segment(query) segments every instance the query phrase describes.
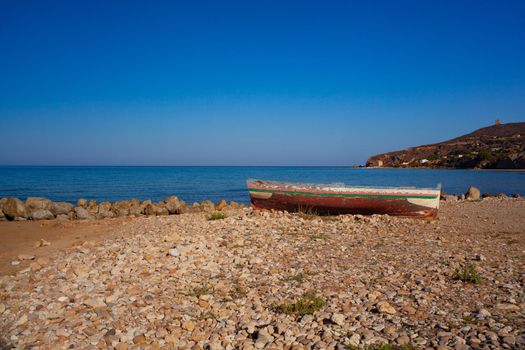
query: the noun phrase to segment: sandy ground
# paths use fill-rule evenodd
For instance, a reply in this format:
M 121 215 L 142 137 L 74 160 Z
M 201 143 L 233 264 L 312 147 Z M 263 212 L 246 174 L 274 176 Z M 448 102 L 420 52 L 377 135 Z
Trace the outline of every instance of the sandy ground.
M 412 345 L 418 349 L 525 349 L 525 199 L 487 199 L 480 202 L 443 202 L 438 221 L 428 221 L 382 216 L 354 216 L 324 217 L 233 209 L 224 220 L 208 221 L 206 214 L 195 214 L 86 222 L 10 222 L 1 224 L 3 272 L 12 274 L 0 276 L 0 333 L 5 346 L 38 348 L 135 349 L 151 348 L 212 349 L 337 349 L 383 343 Z M 35 260 L 24 260 L 17 266 L 8 266 L 21 254 L 35 255 Z M 42 238 L 51 242 L 51 246 L 34 248 L 33 244 Z M 308 296 L 313 296 L 315 307 L 303 309 Z
M 0 222 L 0 275 L 12 274 L 26 267 L 30 264 L 31 260 L 21 260 L 17 258 L 20 255 L 31 255 L 36 259 L 40 257 L 52 257 L 55 252 L 80 244 L 87 240 L 96 241 L 109 238 L 115 233 L 115 229 L 131 218 L 120 218 L 95 221 L 66 221 L 52 220 L 36 221 Z M 36 248 L 35 246 L 42 239 L 52 244 Z M 20 265 L 12 265 L 11 261 L 20 261 Z

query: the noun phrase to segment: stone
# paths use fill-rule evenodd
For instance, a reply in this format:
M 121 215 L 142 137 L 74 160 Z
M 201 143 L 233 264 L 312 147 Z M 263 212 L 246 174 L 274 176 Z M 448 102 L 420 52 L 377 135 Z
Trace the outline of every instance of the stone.
M 483 308 L 479 310 L 477 314 L 477 317 L 480 318 L 490 317 L 491 315 L 491 313 L 486 309 Z
M 112 210 L 112 204 L 109 202 L 103 202 L 98 205 L 98 211 L 96 215 L 97 218 L 101 219 L 114 217 L 116 215 Z
M 509 312 L 520 311 L 520 307 L 517 305 L 509 303 L 499 303 L 495 305 L 495 308 L 502 311 Z
M 55 217 L 52 212 L 46 209 L 38 209 L 30 212 L 29 218 L 33 220 L 50 220 L 55 218 Z
M 70 203 L 66 202 L 52 202 L 49 210 L 56 216 L 61 215 L 67 215 L 73 212 L 74 212 L 74 205 Z
M 84 199 L 85 198 L 81 198 L 77 200 L 77 207 L 79 207 L 86 208 L 88 204 L 88 200 Z
M 200 203 L 199 206 L 202 211 L 207 213 L 211 213 L 215 211 L 215 207 L 214 203 L 208 200 Z
M 227 203 L 223 198 L 215 207 L 216 210 L 221 210 L 227 207 L 228 205 Z
M 400 345 L 405 345 L 409 343 L 410 342 L 410 338 L 404 334 L 396 339 L 396 343 Z
M 177 243 L 181 238 L 179 234 L 175 233 L 172 234 L 164 237 L 164 241 L 173 243 Z
M 396 314 L 396 312 L 395 308 L 385 301 L 381 301 L 376 304 L 376 306 L 377 310 L 381 313 L 394 314 Z
M 103 299 L 94 297 L 95 298 L 90 298 L 84 301 L 84 304 L 93 308 L 96 309 L 106 308 L 107 306 Z
M 116 214 L 115 215 L 120 217 L 130 215 L 130 208 L 134 206 L 140 206 L 141 202 L 137 199 L 131 199 L 133 200 L 120 201 L 113 203 L 112 207 L 112 211 Z
M 36 261 L 39 265 L 44 266 L 46 266 L 50 264 L 51 262 L 50 258 L 46 257 L 39 257 L 41 258 L 37 258 Z
M 182 323 L 182 328 L 185 330 L 190 331 L 190 332 L 194 330 L 195 326 L 195 324 L 191 321 L 189 320 Z
M 186 206 L 186 203 L 182 200 L 180 199 L 176 196 L 171 196 L 169 197 L 168 197 L 164 200 L 165 206 L 169 213 L 170 214 L 179 214 L 183 213 Z
M 169 249 L 169 255 L 176 257 L 180 256 L 181 255 L 180 251 L 176 248 L 173 248 Z
M 476 254 L 475 256 L 475 260 L 478 261 L 486 261 L 486 257 L 481 254 Z
M 2 207 L 1 209 L 5 216 L 8 220 L 12 220 L 16 218 L 27 218 L 27 211 L 25 205 L 22 201 L 17 198 L 4 198 L 3 201 Z
M 133 343 L 137 345 L 145 345 L 147 344 L 147 340 L 146 337 L 142 334 L 141 334 L 134 337 L 133 338 Z
M 361 335 L 358 333 L 354 333 L 349 337 L 349 341 L 350 345 L 357 346 L 359 345 L 361 339 Z
M 170 215 L 168 210 L 165 206 L 164 203 L 150 203 L 152 204 L 147 204 L 144 210 L 144 214 L 150 216 Z
M 343 326 L 345 322 L 345 317 L 343 314 L 335 313 L 331 316 L 331 318 L 330 320 L 334 323 L 340 326 Z
M 6 221 L 7 219 L 5 216 L 5 215 L 1 209 L 0 210 L 0 221 Z
M 21 326 L 26 324 L 28 320 L 28 318 L 27 314 L 22 315 L 20 318 L 19 318 L 15 324 L 15 327 Z
M 45 198 L 37 197 L 28 197 L 26 200 L 25 204 L 28 211 L 39 210 L 47 210 L 51 209 L 52 203 L 49 199 Z
M 177 343 L 179 339 L 175 336 L 171 334 L 169 334 L 165 336 L 164 339 L 166 343 L 173 345 Z
M 465 199 L 473 201 L 479 201 L 481 198 L 480 190 L 478 188 L 474 187 L 469 187 L 466 193 L 465 194 Z
M 18 254 L 18 259 L 21 260 L 34 260 L 35 258 L 35 256 L 34 255 L 24 254 L 20 254 L 19 256 Z
M 75 210 L 76 218 L 80 220 L 90 220 L 94 219 L 94 217 L 90 212 L 89 214 L 88 210 L 83 207 L 76 207 Z

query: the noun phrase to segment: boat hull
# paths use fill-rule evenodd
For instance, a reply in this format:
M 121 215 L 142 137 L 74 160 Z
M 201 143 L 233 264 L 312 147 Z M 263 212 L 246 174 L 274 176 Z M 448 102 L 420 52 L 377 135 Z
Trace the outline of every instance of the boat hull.
M 250 192 L 251 203 L 253 207 L 259 209 L 280 210 L 292 212 L 303 212 L 323 215 L 356 214 L 370 215 L 375 214 L 383 214 L 430 219 L 437 218 L 439 203 L 439 189 L 425 192 L 406 191 L 401 194 L 399 190 L 393 191 L 382 189 L 378 190 L 370 189 L 364 194 L 362 190 L 338 189 L 338 191 L 318 189 L 314 190 L 308 187 L 302 188 L 295 186 L 293 190 L 285 189 L 277 185 L 273 186 L 265 182 L 266 186 L 262 187 L 256 183 L 248 183 L 248 188 Z

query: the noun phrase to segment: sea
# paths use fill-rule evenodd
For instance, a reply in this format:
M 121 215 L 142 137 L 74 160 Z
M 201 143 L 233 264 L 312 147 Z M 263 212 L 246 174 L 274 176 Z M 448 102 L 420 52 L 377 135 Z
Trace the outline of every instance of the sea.
M 134 198 L 142 200 L 148 199 L 159 201 L 171 195 L 175 195 L 189 203 L 206 200 L 217 202 L 222 199 L 244 203 L 249 203 L 249 197 L 246 187 L 247 178 L 281 181 L 292 181 L 314 183 L 343 183 L 348 185 L 371 186 L 398 186 L 435 187 L 440 183 L 447 194 L 456 194 L 465 193 L 469 186 L 478 187 L 482 193 L 498 194 L 502 192 L 511 195 L 518 193 L 525 197 L 525 171 L 499 171 L 415 169 L 388 169 L 341 167 L 256 166 L 164 166 L 158 167 L 122 166 L 0 166 L 0 197 L 17 197 L 24 200 L 28 197 L 45 197 L 55 201 L 64 201 L 75 203 L 79 198 L 94 199 L 98 201 L 116 201 Z

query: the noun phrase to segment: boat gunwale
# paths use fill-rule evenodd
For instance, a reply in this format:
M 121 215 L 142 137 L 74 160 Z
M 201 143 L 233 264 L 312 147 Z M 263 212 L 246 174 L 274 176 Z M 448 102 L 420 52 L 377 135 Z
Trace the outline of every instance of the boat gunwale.
M 246 181 L 248 189 L 256 189 L 273 190 L 270 188 L 260 188 L 263 186 L 257 186 L 257 182 L 262 182 L 264 186 L 266 184 L 275 187 L 274 190 L 279 191 L 285 191 L 296 192 L 301 189 L 310 190 L 315 190 L 328 191 L 335 194 L 339 192 L 333 190 L 333 189 L 348 190 L 391 190 L 403 191 L 403 190 L 412 192 L 419 191 L 423 192 L 426 191 L 432 191 L 433 194 L 441 190 L 441 184 L 438 184 L 435 188 L 425 187 L 390 186 L 350 186 L 343 183 L 333 183 L 329 184 L 313 183 L 291 182 L 284 182 L 268 180 L 251 179 L 251 178 Z M 298 186 L 298 188 L 290 188 L 284 187 L 284 189 L 279 189 L 278 186 Z M 250 187 L 250 184 L 254 184 L 255 186 Z

